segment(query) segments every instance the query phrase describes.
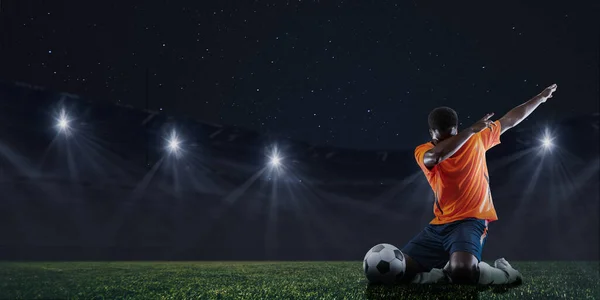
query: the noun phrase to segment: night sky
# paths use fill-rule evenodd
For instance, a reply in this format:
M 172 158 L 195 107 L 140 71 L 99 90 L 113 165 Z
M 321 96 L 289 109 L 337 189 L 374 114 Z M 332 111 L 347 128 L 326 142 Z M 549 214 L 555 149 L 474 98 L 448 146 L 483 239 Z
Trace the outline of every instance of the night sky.
M 79 95 L 93 100 L 117 102 L 145 108 L 146 69 L 149 75 L 149 108 L 176 115 L 186 115 L 210 122 L 241 127 L 331 146 L 368 149 L 408 149 L 428 140 L 427 115 L 435 106 L 446 105 L 457 109 L 463 126 L 467 126 L 489 112 L 495 112 L 497 117 L 556 82 L 559 86 L 556 94 L 525 123 L 531 125 L 598 111 L 599 25 L 591 1 L 569 5 L 535 1 L 520 5 L 511 0 L 485 4 L 469 1 L 459 5 L 427 1 L 357 1 L 148 1 L 23 1 L 1 1 L 1 31 L 0 79 L 25 82 Z

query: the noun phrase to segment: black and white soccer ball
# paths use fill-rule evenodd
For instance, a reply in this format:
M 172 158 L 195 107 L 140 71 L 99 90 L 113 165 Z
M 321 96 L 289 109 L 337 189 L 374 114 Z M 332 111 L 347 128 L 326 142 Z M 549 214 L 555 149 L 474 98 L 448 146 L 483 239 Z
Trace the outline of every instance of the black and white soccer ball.
M 397 282 L 405 275 L 406 263 L 403 254 L 398 248 L 392 245 L 383 243 L 384 244 L 379 244 L 371 248 L 366 254 L 363 261 L 363 270 L 370 283 L 378 283 L 389 284 Z

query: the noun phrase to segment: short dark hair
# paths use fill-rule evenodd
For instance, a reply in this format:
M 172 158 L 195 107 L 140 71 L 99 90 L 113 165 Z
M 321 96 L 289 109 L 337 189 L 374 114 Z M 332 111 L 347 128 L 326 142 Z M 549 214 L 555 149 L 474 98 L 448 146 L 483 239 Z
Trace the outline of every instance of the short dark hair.
M 456 112 L 452 108 L 446 107 L 438 107 L 431 111 L 428 117 L 429 128 L 443 132 L 450 130 L 453 126 L 458 126 L 458 116 Z

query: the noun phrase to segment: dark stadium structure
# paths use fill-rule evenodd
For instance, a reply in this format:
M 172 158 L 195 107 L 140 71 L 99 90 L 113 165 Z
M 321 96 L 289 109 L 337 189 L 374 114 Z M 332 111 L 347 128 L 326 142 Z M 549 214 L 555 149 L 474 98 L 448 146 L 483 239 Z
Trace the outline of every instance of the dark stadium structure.
M 2 192 L 0 202 L 0 260 L 361 260 L 368 249 L 379 243 L 390 243 L 400 248 L 432 219 L 432 193 L 416 164 L 410 145 L 405 145 L 405 151 L 358 151 L 317 146 L 282 138 L 165 114 L 159 111 L 146 111 L 102 101 L 93 101 L 21 83 L 1 82 L 0 87 L 0 180 Z M 549 153 L 538 153 L 539 139 L 543 126 L 526 124 L 502 136 L 502 144 L 489 152 L 488 157 L 493 197 L 500 220 L 491 224 L 484 259 L 506 258 L 510 260 L 596 260 L 598 256 L 599 166 L 598 113 L 550 124 L 557 137 L 556 149 Z M 171 157 L 165 149 L 165 135 L 175 129 L 181 135 L 183 154 L 180 158 Z M 71 117 L 72 136 L 62 136 L 54 127 L 56 112 L 65 109 Z M 285 170 L 280 173 L 269 171 L 267 155 L 273 144 L 281 150 Z

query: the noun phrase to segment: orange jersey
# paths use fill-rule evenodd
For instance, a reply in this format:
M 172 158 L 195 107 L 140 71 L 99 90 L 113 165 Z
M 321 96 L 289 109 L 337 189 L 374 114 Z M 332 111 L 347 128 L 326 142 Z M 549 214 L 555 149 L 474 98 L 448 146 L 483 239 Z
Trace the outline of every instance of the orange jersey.
M 492 221 L 498 220 L 492 200 L 485 154 L 487 150 L 499 144 L 501 131 L 500 122 L 495 120 L 495 125 L 474 135 L 451 157 L 446 159 L 429 170 L 424 164 L 424 154 L 435 146 L 431 142 L 420 145 L 415 150 L 415 157 L 418 164 L 424 173 L 434 193 L 435 201 L 433 210 L 435 217 L 429 224 L 444 224 L 467 218 L 474 218 Z

